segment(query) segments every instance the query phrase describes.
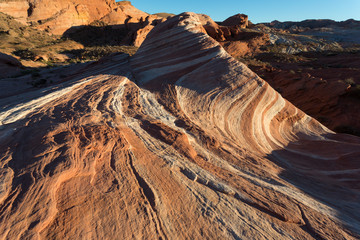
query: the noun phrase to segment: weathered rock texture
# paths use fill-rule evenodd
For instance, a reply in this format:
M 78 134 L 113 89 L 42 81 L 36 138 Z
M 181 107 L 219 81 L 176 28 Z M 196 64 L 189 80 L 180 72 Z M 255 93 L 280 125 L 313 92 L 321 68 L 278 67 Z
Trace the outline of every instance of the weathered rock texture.
M 28 1 L 22 0 L 15 1 L 17 0 L 11 1 L 1 0 L 0 3 L 0 12 L 6 13 L 14 17 L 20 22 L 24 24 L 26 23 L 29 14 L 28 11 L 30 9 L 30 5 Z
M 325 126 L 337 132 L 344 132 L 355 135 L 360 136 L 360 95 L 360 52 L 336 52 L 332 54 L 311 52 L 299 54 L 295 56 L 299 59 L 293 62 L 289 62 L 285 59 L 281 61 L 272 54 L 261 54 L 257 56 L 257 59 L 268 62 L 272 65 L 258 66 L 250 66 L 251 69 L 260 75 L 274 88 L 282 94 L 282 96 L 311 116 L 317 119 Z M 286 56 L 295 57 L 291 55 L 284 55 Z
M 226 26 L 234 26 L 240 28 L 244 28 L 248 27 L 249 23 L 248 18 L 248 16 L 244 14 L 237 14 L 235 15 L 230 17 L 224 21 L 223 21 L 221 25 Z
M 360 236 L 359 201 L 359 174 L 360 138 L 335 134 L 285 100 L 265 82 L 245 66 L 228 55 L 220 45 L 206 34 L 197 14 L 185 13 L 156 26 L 136 54 L 130 60 L 125 56 L 117 56 L 88 67 L 87 79 L 80 75 L 57 88 L 25 93 L 20 99 L 15 96 L 1 99 L 0 160 L 0 237 L 6 239 L 42 238 L 47 239 L 284 239 L 356 239 Z
M 78 0 L 74 1 L 68 0 L 55 0 L 51 1 L 41 0 L 2 0 L 0 3 L 0 11 L 15 17 L 19 21 L 23 23 L 28 23 L 41 30 L 45 30 L 54 34 L 60 35 L 72 27 L 77 26 L 87 25 L 95 21 L 100 21 L 110 25 L 121 25 L 133 23 L 138 23 L 148 17 L 154 19 L 157 18 L 141 11 L 132 6 L 130 2 L 124 1 L 116 3 L 115 0 Z
M 234 16 L 229 18 L 225 21 L 220 26 L 216 23 L 207 15 L 199 14 L 199 18 L 202 24 L 208 35 L 220 43 L 227 52 L 231 55 L 236 58 L 243 57 L 246 55 L 251 55 L 257 52 L 260 47 L 268 43 L 269 39 L 268 34 L 249 30 L 244 30 L 248 25 L 248 17 L 242 14 L 238 14 Z

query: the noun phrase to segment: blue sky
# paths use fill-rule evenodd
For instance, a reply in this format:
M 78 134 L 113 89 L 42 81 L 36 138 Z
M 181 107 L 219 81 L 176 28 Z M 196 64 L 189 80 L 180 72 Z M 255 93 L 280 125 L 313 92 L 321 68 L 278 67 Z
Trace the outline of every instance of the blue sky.
M 165 12 L 178 14 L 185 11 L 207 14 L 216 21 L 223 21 L 228 17 L 238 13 L 244 13 L 248 15 L 250 20 L 255 23 L 264 22 L 268 22 L 273 20 L 286 21 L 299 21 L 307 19 L 331 19 L 339 21 L 352 18 L 360 21 L 360 0 L 273 0 L 212 0 L 184 0 L 180 1 L 162 0 L 131 0 L 132 4 L 140 10 L 150 13 Z

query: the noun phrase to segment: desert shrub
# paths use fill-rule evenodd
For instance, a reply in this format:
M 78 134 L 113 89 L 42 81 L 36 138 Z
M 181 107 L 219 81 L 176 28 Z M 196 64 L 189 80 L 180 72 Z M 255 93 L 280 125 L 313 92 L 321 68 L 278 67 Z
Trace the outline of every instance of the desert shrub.
M 51 68 L 56 66 L 56 63 L 51 60 L 42 60 L 41 62 L 45 64 L 47 68 Z
M 17 50 L 13 52 L 13 54 L 21 58 L 21 59 L 28 60 L 34 60 L 36 56 L 36 54 L 30 50 L 29 49 L 26 49 L 22 50 Z
M 262 47 L 262 50 L 266 52 L 273 53 L 282 53 L 284 49 L 285 49 L 289 46 L 288 45 L 280 43 L 280 44 L 267 45 Z
M 94 61 L 98 60 L 103 57 L 106 56 L 110 55 L 114 53 L 125 53 L 131 55 L 135 54 L 136 50 L 137 52 L 137 47 L 129 46 L 98 46 L 94 47 L 87 47 L 83 49 L 80 49 L 68 51 L 63 52 L 65 53 L 73 55 L 72 59 L 78 62 L 83 61 Z
M 282 62 L 293 63 L 297 63 L 307 61 L 309 60 L 305 57 L 298 54 L 291 54 L 283 53 L 275 52 L 277 53 L 271 52 L 265 52 L 257 55 L 256 58 L 261 61 L 266 61 L 284 63 Z
M 95 21 L 92 25 L 77 27 L 70 29 L 66 32 L 64 34 L 65 37 L 80 43 L 87 47 L 102 46 L 118 46 L 124 40 L 128 33 L 128 31 L 125 27 L 115 26 L 109 26 L 104 23 L 100 21 Z
M 262 61 L 253 57 L 240 57 L 238 58 L 237 59 L 237 60 L 243 63 L 248 66 L 265 67 L 269 67 L 271 66 L 268 62 Z
M 352 86 L 355 86 L 355 82 L 353 78 L 348 78 L 344 80 L 344 82 Z

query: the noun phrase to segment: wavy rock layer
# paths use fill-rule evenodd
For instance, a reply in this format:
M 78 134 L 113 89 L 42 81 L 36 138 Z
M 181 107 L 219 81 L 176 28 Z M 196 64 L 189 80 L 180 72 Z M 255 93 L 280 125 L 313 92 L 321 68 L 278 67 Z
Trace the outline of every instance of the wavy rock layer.
M 359 174 L 360 138 L 343 135 L 336 135 L 286 101 L 265 82 L 243 65 L 232 58 L 211 38 L 206 34 L 197 15 L 186 12 L 158 25 L 149 35 L 136 55 L 131 58 L 115 56 L 89 68 L 87 79 L 77 75 L 74 80 L 52 88 L 0 100 L 2 105 L 0 137 L 0 237 L 6 239 L 30 238 L 59 239 L 306 239 L 355 239 L 359 237 Z

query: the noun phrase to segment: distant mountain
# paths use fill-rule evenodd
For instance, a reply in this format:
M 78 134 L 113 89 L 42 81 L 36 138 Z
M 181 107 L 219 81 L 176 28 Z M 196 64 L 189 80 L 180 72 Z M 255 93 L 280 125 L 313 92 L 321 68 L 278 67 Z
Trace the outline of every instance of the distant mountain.
M 321 19 L 317 20 L 306 20 L 298 22 L 292 21 L 281 22 L 279 21 L 274 21 L 270 23 L 263 23 L 268 26 L 281 29 L 290 29 L 296 27 L 307 28 L 311 29 L 322 28 L 341 27 L 346 28 L 360 27 L 360 21 L 354 20 L 355 19 L 351 19 L 344 21 L 337 21 L 326 19 Z

